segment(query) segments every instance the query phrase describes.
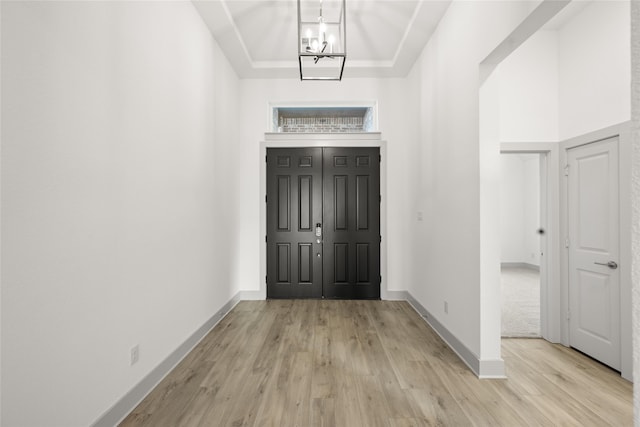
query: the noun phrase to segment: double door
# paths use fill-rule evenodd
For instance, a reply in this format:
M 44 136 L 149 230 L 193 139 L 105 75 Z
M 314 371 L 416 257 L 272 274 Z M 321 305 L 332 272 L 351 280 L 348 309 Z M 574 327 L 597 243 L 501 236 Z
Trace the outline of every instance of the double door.
M 378 148 L 309 147 L 305 148 L 267 148 L 267 298 L 315 298 L 380 299 L 380 157 Z

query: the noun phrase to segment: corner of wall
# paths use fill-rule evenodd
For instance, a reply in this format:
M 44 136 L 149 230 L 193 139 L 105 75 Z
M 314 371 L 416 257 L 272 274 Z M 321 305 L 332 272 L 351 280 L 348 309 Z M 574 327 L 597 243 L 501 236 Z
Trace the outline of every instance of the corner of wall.
M 153 369 L 138 383 L 92 424 L 92 427 L 111 427 L 117 425 L 165 378 L 198 344 L 235 306 L 241 299 L 241 293 L 238 293 L 221 308 L 215 313 L 201 326 L 194 332 L 159 364 Z
M 469 349 L 452 333 L 442 324 L 423 306 L 412 296 L 410 292 L 406 292 L 406 299 L 414 309 L 451 349 L 471 370 L 475 375 L 482 379 L 501 378 L 506 378 L 504 360 L 499 358 L 493 359 L 482 359 Z

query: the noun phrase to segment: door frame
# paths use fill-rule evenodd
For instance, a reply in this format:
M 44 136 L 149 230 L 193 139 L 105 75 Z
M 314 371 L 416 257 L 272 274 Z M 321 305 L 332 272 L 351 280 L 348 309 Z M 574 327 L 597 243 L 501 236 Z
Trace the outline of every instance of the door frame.
M 568 182 L 565 175 L 565 168 L 568 163 L 568 150 L 577 147 L 612 138 L 618 137 L 618 145 L 619 169 L 618 173 L 619 191 L 619 202 L 620 304 L 620 332 L 621 376 L 632 382 L 633 372 L 632 335 L 631 276 L 631 154 L 631 127 L 630 122 L 625 122 L 559 142 L 560 166 L 559 170 L 560 186 L 560 230 L 561 236 L 560 257 L 561 313 L 562 317 L 561 334 L 561 343 L 566 346 L 570 346 L 569 321 L 568 317 L 569 309 L 569 255 L 565 243 L 569 230 L 568 203 Z
M 260 198 L 259 202 L 260 228 L 259 238 L 260 256 L 260 282 L 259 289 L 255 291 L 243 291 L 243 299 L 255 299 L 259 300 L 266 299 L 266 284 L 267 266 L 266 259 L 267 255 L 265 238 L 267 229 L 266 224 L 266 205 L 265 200 L 267 187 L 266 148 L 293 148 L 316 147 L 379 147 L 381 156 L 380 169 L 380 193 L 381 197 L 380 210 L 380 232 L 382 239 L 380 246 L 380 272 L 382 279 L 380 285 L 380 299 L 385 300 L 405 300 L 406 296 L 404 291 L 394 291 L 388 290 L 387 273 L 387 155 L 387 142 L 381 139 L 381 134 L 377 132 L 338 134 L 292 134 L 266 132 L 264 140 L 259 142 L 260 186 Z
M 561 290 L 559 286 L 559 258 L 558 254 L 559 242 L 559 216 L 557 200 L 559 184 L 557 171 L 558 167 L 558 145 L 554 143 L 501 143 L 501 154 L 540 154 L 540 217 L 541 227 L 545 229 L 545 238 L 540 248 L 544 255 L 540 258 L 540 330 L 542 338 L 553 343 L 561 343 L 561 309 L 560 300 Z

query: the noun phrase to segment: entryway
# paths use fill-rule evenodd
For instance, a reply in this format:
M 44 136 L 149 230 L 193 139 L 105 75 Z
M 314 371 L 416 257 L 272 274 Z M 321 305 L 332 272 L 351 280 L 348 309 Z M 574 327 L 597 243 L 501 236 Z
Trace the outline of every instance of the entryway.
M 267 148 L 267 234 L 267 298 L 321 298 L 380 299 L 380 151 L 378 147 L 303 147 L 299 148 Z
M 546 153 L 502 153 L 501 158 L 501 290 L 502 300 L 501 333 L 502 337 L 541 337 L 541 270 L 545 270 L 546 257 L 544 257 L 546 212 L 542 212 L 542 200 L 546 199 L 545 177 L 541 169 L 546 161 Z

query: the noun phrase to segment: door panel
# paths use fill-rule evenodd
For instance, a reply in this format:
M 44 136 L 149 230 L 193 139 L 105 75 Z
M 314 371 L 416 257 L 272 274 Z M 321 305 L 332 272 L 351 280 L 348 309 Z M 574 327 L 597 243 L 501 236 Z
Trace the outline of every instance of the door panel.
M 324 155 L 324 256 L 324 297 L 332 298 L 380 299 L 380 227 L 379 148 L 324 148 Z
M 290 216 L 291 212 L 290 205 L 291 198 L 290 193 L 291 188 L 289 176 L 277 176 L 278 184 L 278 196 L 277 200 L 278 218 L 278 231 L 290 231 Z
M 619 262 L 618 162 L 617 137 L 572 149 L 568 151 L 569 169 L 568 182 L 569 266 L 570 345 L 612 367 L 619 370 L 621 365 L 620 352 L 620 298 L 618 260 Z M 609 266 L 609 262 L 616 263 Z
M 578 316 L 579 321 L 578 325 L 582 333 L 588 333 L 594 338 L 606 341 L 610 340 L 612 326 L 610 308 L 609 303 L 611 291 L 610 275 L 606 274 L 597 273 L 590 271 L 578 270 L 577 290 Z
M 312 177 L 308 175 L 299 176 L 299 218 L 300 230 L 307 231 L 311 231 L 313 218 L 312 217 L 312 193 L 311 195 L 312 187 Z
M 314 221 L 320 222 L 322 214 L 322 148 L 282 149 L 267 150 L 267 298 L 319 298 L 322 294 L 322 258 L 316 255 L 321 254 L 322 246 L 316 239 Z
M 267 153 L 267 298 L 357 298 L 376 299 L 380 297 L 380 204 L 379 148 L 268 148 Z M 321 237 L 316 236 L 316 225 L 321 225 Z

